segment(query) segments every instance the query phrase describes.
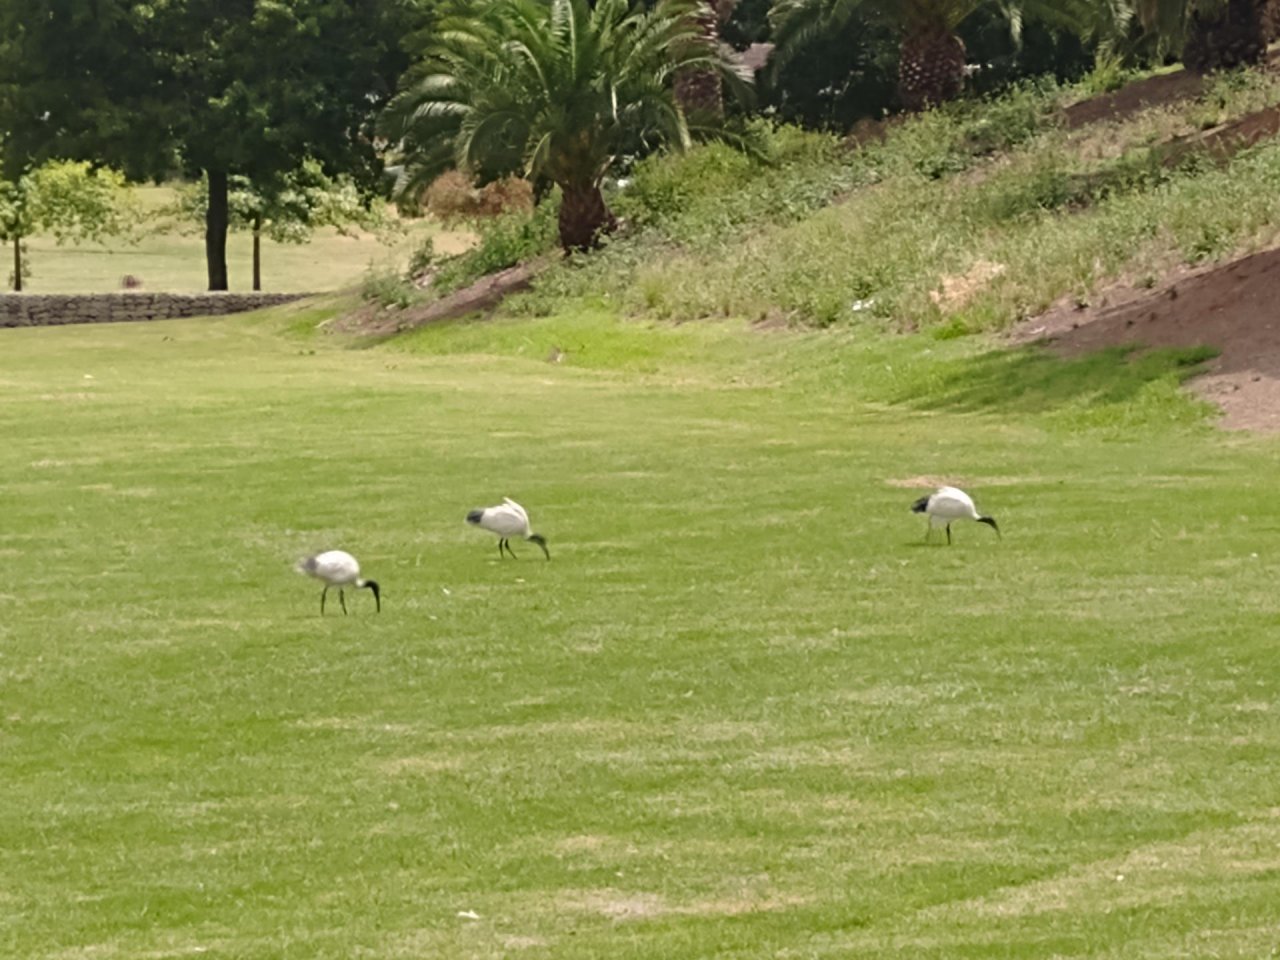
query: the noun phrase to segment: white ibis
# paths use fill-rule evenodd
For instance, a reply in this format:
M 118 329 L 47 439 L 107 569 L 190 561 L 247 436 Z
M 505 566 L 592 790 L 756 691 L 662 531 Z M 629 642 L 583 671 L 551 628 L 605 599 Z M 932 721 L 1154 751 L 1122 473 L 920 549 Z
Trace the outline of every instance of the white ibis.
M 368 588 L 373 594 L 378 612 L 380 612 L 380 588 L 376 581 L 360 579 L 360 569 L 357 560 L 350 554 L 340 550 L 331 550 L 300 560 L 297 566 L 298 571 L 319 580 L 325 584 L 320 601 L 321 614 L 324 614 L 327 591 L 330 587 L 338 587 L 343 614 L 348 613 L 345 604 L 344 587 Z
M 509 544 L 509 538 L 516 537 L 538 544 L 549 561 L 550 557 L 545 538 L 538 534 L 532 532 L 527 512 L 521 505 L 509 498 L 503 497 L 503 504 L 485 508 L 479 508 L 469 511 L 466 518 L 467 523 L 476 525 L 497 535 L 500 557 L 504 557 L 504 551 L 516 557 Z
M 912 511 L 926 514 L 930 520 L 926 532 L 927 543 L 935 526 L 945 526 L 947 535 L 947 544 L 951 545 L 951 523 L 956 520 L 970 520 L 989 525 L 1000 537 L 998 525 L 993 517 L 980 515 L 971 497 L 963 491 L 955 487 L 945 486 L 930 495 L 919 499 L 912 506 Z

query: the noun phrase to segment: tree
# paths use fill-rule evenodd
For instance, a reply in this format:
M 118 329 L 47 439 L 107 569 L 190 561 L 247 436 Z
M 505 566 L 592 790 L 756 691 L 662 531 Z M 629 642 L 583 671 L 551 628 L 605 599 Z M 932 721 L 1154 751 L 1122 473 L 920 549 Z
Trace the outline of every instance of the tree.
M 956 31 L 961 22 L 980 7 L 984 0 L 779 0 L 773 11 L 779 60 L 782 64 L 816 36 L 826 31 L 842 31 L 858 11 L 890 22 L 899 34 L 898 98 L 903 108 L 914 112 L 953 99 L 962 91 L 965 77 L 965 49 Z
M 1157 60 L 1176 52 L 1187 68 L 1202 73 L 1260 62 L 1265 59 L 1267 45 L 1280 38 L 1280 0 L 1104 0 L 1095 0 L 1096 4 L 1124 8 L 1128 19 L 1140 26 L 1145 44 Z
M 122 173 L 107 169 L 94 171 L 85 162 L 51 161 L 12 180 L 0 181 L 0 242 L 12 243 L 14 268 L 9 280 L 15 292 L 23 290 L 23 279 L 32 275 L 24 256 L 26 238 L 38 233 L 52 233 L 60 244 L 69 241 L 97 240 L 127 232 L 137 218 Z
M 959 34 L 960 26 L 980 9 L 997 10 L 1016 35 L 1024 16 L 1041 16 L 1063 24 L 1092 11 L 1095 5 L 1113 0 L 778 0 L 770 13 L 778 46 L 777 63 L 782 69 L 820 37 L 844 33 L 851 24 L 858 24 L 863 19 L 890 25 L 899 37 L 897 98 L 902 108 L 913 112 L 954 99 L 963 91 L 965 80 L 966 50 Z
M 1185 0 L 1177 4 L 1164 0 L 1150 0 L 1144 5 L 1148 21 L 1161 28 L 1166 36 L 1182 39 L 1181 59 L 1187 68 L 1201 73 L 1259 63 L 1265 59 L 1267 43 L 1275 36 L 1268 37 L 1268 26 L 1273 33 L 1275 12 L 1268 0 Z
M 1118 7 L 1122 0 L 1061 0 L 1051 4 L 1039 4 L 1029 9 L 1025 22 L 1021 9 L 986 5 L 965 21 L 960 30 L 970 61 L 983 66 L 970 77 L 970 89 L 977 95 L 995 93 L 1021 80 L 1049 75 L 1061 82 L 1075 82 L 1096 66 L 1099 52 L 1120 40 L 1127 28 L 1126 22 L 1115 22 L 1114 14 L 1125 15 Z
M 723 84 L 719 72 L 714 66 L 697 65 L 683 68 L 675 75 L 675 95 L 687 117 L 707 120 L 713 123 L 724 118 Z M 691 15 L 706 47 L 712 50 L 721 46 L 721 27 L 728 22 L 738 4 L 738 0 L 702 0 Z
M 722 50 L 704 42 L 685 0 L 661 0 L 652 11 L 630 8 L 625 0 L 541 0 L 477 0 L 444 22 L 409 84 L 384 115 L 381 130 L 398 145 L 402 166 L 396 192 L 414 197 L 437 175 L 451 166 L 484 178 L 521 171 L 533 181 L 547 180 L 560 187 L 559 234 L 565 251 L 589 249 L 617 225 L 600 191 L 601 181 L 625 144 L 663 142 L 681 149 L 691 141 L 687 121 L 672 92 L 674 74 L 684 68 L 708 67 L 739 91 L 747 86 L 745 71 Z
M 381 170 L 372 130 L 372 119 L 389 98 L 407 59 L 399 48 L 401 38 L 424 21 L 429 6 L 400 0 L 193 0 L 0 0 L 0 34 L 13 37 L 0 51 L 0 129 L 9 130 L 5 148 L 11 166 L 57 154 L 104 159 L 137 176 L 203 173 L 208 185 L 206 253 L 210 289 L 227 289 L 225 246 L 229 217 L 228 177 L 239 174 L 260 182 L 298 170 L 305 158 L 316 158 L 329 174 L 349 173 L 365 191 L 378 188 Z
M 296 171 L 256 184 L 243 176 L 229 175 L 227 196 L 229 229 L 246 230 L 252 234 L 252 290 L 261 291 L 261 241 L 264 236 L 279 243 L 304 244 L 318 228 L 330 226 L 345 234 L 354 227 L 375 233 L 389 229 L 390 223 L 377 204 L 370 205 L 349 176 L 333 178 L 326 175 L 318 162 L 308 159 Z M 179 190 L 175 203 L 161 212 L 194 224 L 206 223 L 209 191 L 206 182 L 195 182 Z

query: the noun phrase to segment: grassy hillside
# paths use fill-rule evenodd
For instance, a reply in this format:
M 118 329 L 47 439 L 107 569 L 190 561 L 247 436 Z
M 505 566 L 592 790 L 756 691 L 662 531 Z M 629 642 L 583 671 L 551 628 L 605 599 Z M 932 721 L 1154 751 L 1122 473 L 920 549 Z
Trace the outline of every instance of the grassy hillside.
M 30 958 L 645 957 L 1257 957 L 1274 948 L 1277 745 L 1271 442 L 1223 439 L 1174 388 L 1191 357 L 1161 354 L 1132 365 L 1111 354 L 1067 365 L 1030 353 L 986 353 L 979 342 L 750 331 L 739 324 L 641 325 L 599 308 L 486 325 L 448 324 L 364 350 L 312 332 L 340 303 L 216 321 L 0 331 L 0 552 L 10 573 L 1 591 L 0 954 Z M 289 570 L 304 550 L 349 548 L 385 589 L 380 616 L 362 592 L 348 616 L 318 617 L 318 587 Z M 938 479 L 963 482 L 1004 529 L 957 528 L 955 547 L 926 546 L 909 502 Z M 467 508 L 518 497 L 551 543 L 551 563 L 526 544 L 501 562 L 492 538 L 462 523 Z
M 1202 94 L 1080 127 L 1069 124 L 1064 109 L 1084 94 L 1084 88 L 1027 87 L 995 101 L 963 103 L 893 125 L 886 139 L 854 145 L 789 129 L 757 128 L 763 161 L 719 145 L 643 161 L 611 200 L 631 228 L 604 253 L 549 270 L 513 310 L 543 316 L 585 300 L 614 304 L 629 315 L 669 320 L 730 317 L 804 326 L 904 330 L 928 328 L 943 337 L 1004 328 L 1067 296 L 1086 304 L 1098 289 L 1118 277 L 1152 285 L 1173 267 L 1222 259 L 1275 241 L 1280 220 L 1280 147 L 1270 138 L 1220 163 L 1196 147 L 1196 140 L 1280 105 L 1280 83 L 1270 73 L 1242 72 L 1213 79 Z M 446 289 L 481 272 L 464 269 L 470 261 L 490 270 L 551 243 L 550 233 L 534 231 L 525 250 L 512 243 L 510 226 L 469 256 L 445 266 Z

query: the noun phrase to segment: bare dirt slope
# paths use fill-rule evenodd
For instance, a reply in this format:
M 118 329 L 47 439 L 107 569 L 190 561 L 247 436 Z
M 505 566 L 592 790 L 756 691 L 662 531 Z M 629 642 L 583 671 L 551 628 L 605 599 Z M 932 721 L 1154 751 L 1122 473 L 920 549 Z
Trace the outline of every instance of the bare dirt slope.
M 1225 428 L 1280 432 L 1280 249 L 1274 249 L 1208 268 L 1178 270 L 1153 290 L 1121 285 L 1106 292 L 1097 305 L 1081 309 L 1070 303 L 1061 303 L 1045 314 L 1020 326 L 1011 334 L 1015 342 L 1041 341 L 1064 356 L 1074 356 L 1114 346 L 1136 344 L 1146 347 L 1186 347 L 1206 345 L 1220 349 L 1220 356 L 1208 364 L 1208 373 L 1192 382 L 1195 390 L 1222 408 Z
M 1062 113 L 1066 129 L 1073 130 L 1097 123 L 1120 120 L 1147 109 L 1164 106 L 1177 101 L 1199 96 L 1207 88 L 1204 76 L 1182 68 L 1158 74 L 1135 81 L 1112 93 L 1101 94 L 1068 106 Z M 1268 52 L 1267 67 L 1280 70 L 1280 45 Z

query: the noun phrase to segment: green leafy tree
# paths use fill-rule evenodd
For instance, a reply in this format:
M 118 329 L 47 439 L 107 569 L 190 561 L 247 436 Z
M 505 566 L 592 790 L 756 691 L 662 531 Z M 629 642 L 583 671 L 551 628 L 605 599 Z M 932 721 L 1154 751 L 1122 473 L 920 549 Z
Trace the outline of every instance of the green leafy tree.
M 137 220 L 137 214 L 122 173 L 108 169 L 92 170 L 87 162 L 51 161 L 12 180 L 0 180 L 0 242 L 12 244 L 13 268 L 9 281 L 15 291 L 23 290 L 23 280 L 32 274 L 24 256 L 26 238 L 36 234 L 52 234 L 58 243 L 92 241 L 128 233 Z
M 396 143 L 402 164 L 396 191 L 413 198 L 437 175 L 452 167 L 484 178 L 515 172 L 560 186 L 559 236 L 565 251 L 590 248 L 617 224 L 600 191 L 601 182 L 620 152 L 636 143 L 686 146 L 690 141 L 689 124 L 673 92 L 674 75 L 684 68 L 711 68 L 738 92 L 749 86 L 743 68 L 721 48 L 708 45 L 686 1 L 661 0 L 650 12 L 621 0 L 497 0 L 471 3 L 441 23 L 422 64 L 383 117 L 381 131 Z
M 261 241 L 265 237 L 278 243 L 302 244 L 307 242 L 318 228 L 332 227 L 345 234 L 360 230 L 383 236 L 394 230 L 394 225 L 377 202 L 371 203 L 349 176 L 329 177 L 318 162 L 307 159 L 299 169 L 257 184 L 239 175 L 230 175 L 228 185 L 228 216 L 230 229 L 248 231 L 252 236 L 252 290 L 261 290 Z M 207 220 L 208 188 L 206 182 L 198 181 L 179 189 L 175 202 L 160 213 L 192 224 L 202 224 Z
M 431 4 L 391 0 L 0 0 L 0 35 L 10 38 L 0 49 L 0 130 L 7 130 L 5 150 L 7 165 L 20 167 L 53 155 L 106 160 L 136 177 L 202 173 L 208 186 L 205 239 L 209 289 L 227 289 L 225 246 L 229 219 L 229 177 L 240 174 L 260 183 L 298 170 L 305 159 L 316 158 L 329 174 L 348 173 L 366 191 L 380 187 L 381 165 L 371 126 L 408 61 L 400 48 L 401 39 L 428 19 Z

